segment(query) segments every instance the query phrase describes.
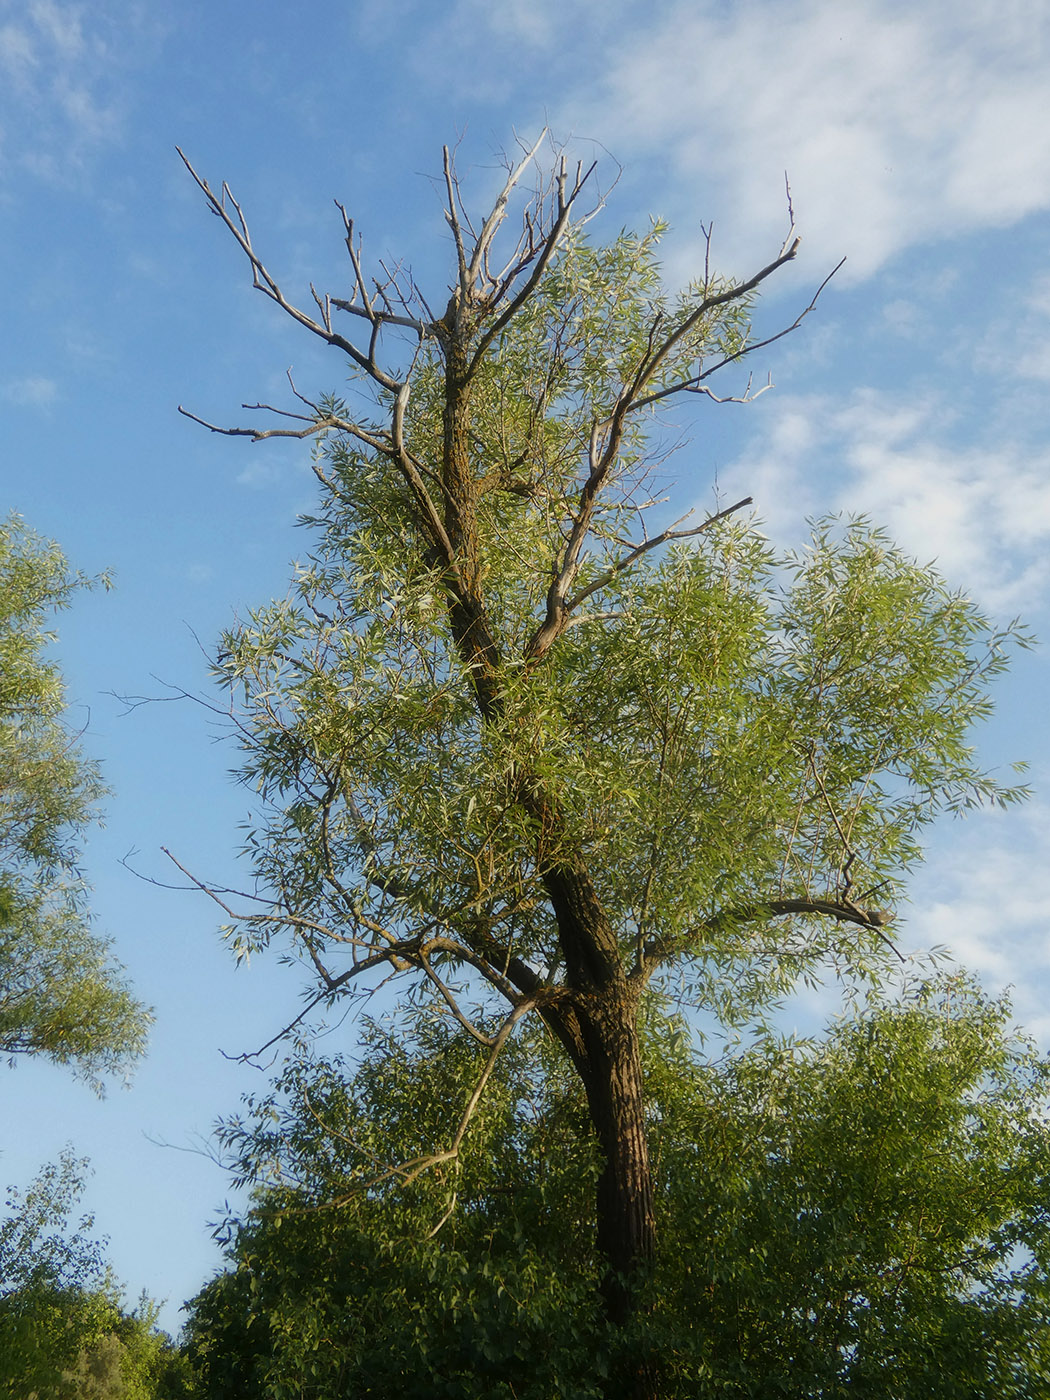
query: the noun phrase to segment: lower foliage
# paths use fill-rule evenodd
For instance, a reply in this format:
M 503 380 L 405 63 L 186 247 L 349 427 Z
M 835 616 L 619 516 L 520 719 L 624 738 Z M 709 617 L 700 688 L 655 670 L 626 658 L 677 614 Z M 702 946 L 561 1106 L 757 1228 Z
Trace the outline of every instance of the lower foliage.
M 584 1400 L 602 1392 L 608 1370 L 642 1362 L 656 1368 L 662 1397 L 915 1400 L 954 1395 L 978 1400 L 1033 1400 L 1046 1394 L 1050 1358 L 1048 1065 L 1008 1030 L 1008 1009 L 957 977 L 931 983 L 900 1004 L 878 1000 L 813 1044 L 762 1038 L 753 1048 L 711 1065 L 692 1054 L 682 1026 L 650 1016 L 646 1063 L 662 1243 L 644 1309 L 629 1333 L 614 1335 L 603 1321 L 597 1291 L 599 1268 L 587 1205 L 595 1164 L 571 1081 L 534 1068 L 543 1046 L 512 1046 L 456 1161 L 398 1187 L 395 1174 L 364 1187 L 376 1163 L 412 1160 L 422 1139 L 452 1117 L 477 1062 L 473 1048 L 440 1021 L 423 1022 L 408 1041 L 373 1027 L 369 1051 L 355 1072 L 336 1061 L 301 1061 L 288 1069 L 278 1089 L 225 1131 L 246 1173 L 257 1172 L 256 1203 L 229 1231 L 230 1267 L 193 1300 L 188 1342 L 204 1400 L 441 1396 Z

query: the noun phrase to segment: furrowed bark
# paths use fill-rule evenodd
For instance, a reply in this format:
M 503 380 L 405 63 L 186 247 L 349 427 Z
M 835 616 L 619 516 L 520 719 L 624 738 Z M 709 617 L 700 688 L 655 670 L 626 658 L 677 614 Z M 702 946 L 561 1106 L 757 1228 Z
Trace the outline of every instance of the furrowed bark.
M 638 1312 L 640 1290 L 654 1261 L 656 1242 L 654 1198 L 645 1111 L 645 1095 L 637 1023 L 637 1001 L 620 978 L 602 991 L 578 997 L 563 1012 L 547 1013 L 545 1019 L 568 1053 L 584 1085 L 592 1126 L 604 1161 L 596 1195 L 597 1245 L 605 1266 L 600 1288 L 607 1318 L 618 1328 L 625 1329 Z M 646 1358 L 626 1356 L 614 1367 L 602 1390 L 608 1400 L 658 1400 L 657 1372 Z
M 627 1325 L 635 1310 L 637 1288 L 655 1253 L 655 1224 L 652 1181 L 644 1110 L 645 1100 L 635 1006 L 624 996 L 609 996 L 599 1001 L 593 1014 L 583 1016 L 584 1036 L 588 1046 L 586 1065 L 580 1068 L 594 1127 L 605 1162 L 598 1186 L 598 1247 L 608 1266 L 601 1286 L 609 1318 L 619 1326 Z

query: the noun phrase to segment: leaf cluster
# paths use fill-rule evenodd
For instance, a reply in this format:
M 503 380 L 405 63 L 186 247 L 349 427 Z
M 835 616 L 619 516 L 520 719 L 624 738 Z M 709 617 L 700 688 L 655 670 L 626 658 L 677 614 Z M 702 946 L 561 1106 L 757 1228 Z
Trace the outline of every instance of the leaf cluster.
M 877 996 L 814 1043 L 763 1036 L 749 1049 L 712 1064 L 694 1054 L 686 1025 L 650 1005 L 645 1018 L 645 1050 L 660 1243 L 644 1306 L 626 1337 L 610 1334 L 594 1312 L 595 1255 L 589 1196 L 596 1163 L 578 1090 L 541 1042 L 512 1045 L 456 1163 L 404 1185 L 395 1171 L 370 1188 L 378 1164 L 406 1163 L 449 1130 L 477 1065 L 479 1049 L 444 1019 L 418 1020 L 408 1039 L 373 1024 L 358 1068 L 336 1060 L 297 1060 L 223 1137 L 257 1192 L 249 1212 L 225 1226 L 230 1265 L 191 1304 L 190 1344 L 204 1397 L 386 1395 L 591 1395 L 620 1349 L 652 1359 L 667 1397 L 920 1397 L 953 1394 L 1035 1400 L 1045 1384 L 1050 1297 L 1048 1063 L 1009 1027 L 1009 1009 L 957 974 L 922 984 L 903 1002 Z
M 780 560 L 752 528 L 729 524 L 619 574 L 596 593 L 596 613 L 568 631 L 542 665 L 506 668 L 500 722 L 481 722 L 449 635 L 439 579 L 407 547 L 392 549 L 377 521 L 351 516 L 345 501 L 331 501 L 318 551 L 297 571 L 295 595 L 256 614 L 224 639 L 223 673 L 240 692 L 244 777 L 263 801 L 247 843 L 260 894 L 274 899 L 274 910 L 239 921 L 232 934 L 245 950 L 263 945 L 280 927 L 304 936 L 340 970 L 401 943 L 448 934 L 494 961 L 517 955 L 549 977 L 558 969 L 558 940 L 538 870 L 543 861 L 584 851 L 628 965 L 672 969 L 684 959 L 693 996 L 727 1015 L 743 1015 L 820 960 L 875 968 L 886 946 L 870 928 L 755 918 L 764 904 L 818 899 L 893 909 L 932 818 L 980 802 L 1011 802 L 1025 791 L 980 770 L 971 747 L 971 727 L 989 712 L 988 686 L 1023 631 L 991 627 L 976 608 L 863 520 L 818 523 L 807 550 Z M 519 594 L 516 636 L 532 628 L 537 585 L 527 582 L 529 552 L 492 551 Z M 519 778 L 543 788 L 557 823 L 546 828 L 523 812 Z
M 76 591 L 97 582 L 70 571 L 59 548 L 30 532 L 18 516 L 10 516 L 0 529 L 0 1054 L 38 1053 L 73 1067 L 99 1087 L 99 1076 L 124 1067 L 142 1049 L 150 1015 L 133 997 L 104 940 L 91 930 L 80 860 L 80 842 L 104 791 L 97 763 L 85 756 L 66 719 L 66 695 L 61 673 L 46 652 L 54 637 L 49 625 L 54 611 L 68 606 Z
M 135 1310 L 127 1310 L 89 1215 L 74 1218 L 89 1166 L 66 1148 L 57 1162 L 46 1165 L 27 1188 L 8 1188 L 5 1217 L 0 1221 L 0 1397 L 4 1400 L 189 1400 L 187 1367 L 167 1337 L 156 1330 L 157 1307 L 145 1296 Z

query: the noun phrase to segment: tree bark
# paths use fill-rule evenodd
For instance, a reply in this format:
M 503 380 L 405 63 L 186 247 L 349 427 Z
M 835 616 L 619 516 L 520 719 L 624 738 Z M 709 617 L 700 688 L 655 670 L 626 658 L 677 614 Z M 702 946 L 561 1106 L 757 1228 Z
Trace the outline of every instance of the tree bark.
M 639 1294 L 653 1262 L 656 1242 L 653 1190 L 645 1117 L 645 1100 L 638 1031 L 636 999 L 623 988 L 614 988 L 576 1003 L 576 1049 L 571 1053 L 587 1094 L 591 1122 L 604 1160 L 596 1198 L 597 1246 L 605 1266 L 600 1288 L 607 1318 L 618 1330 L 626 1329 L 639 1312 Z M 658 1400 L 656 1369 L 645 1355 L 623 1353 L 616 1359 L 602 1391 L 607 1400 Z
M 644 1089 L 634 1006 L 612 998 L 581 1019 L 587 1055 L 581 1072 L 594 1129 L 604 1161 L 597 1191 L 597 1243 L 607 1267 L 601 1288 L 610 1320 L 622 1327 L 630 1321 L 635 1309 L 637 1289 L 653 1260 L 655 1249 L 655 1224 L 652 1182 L 645 1119 Z
M 638 1313 L 639 1294 L 654 1260 L 656 1240 L 654 1198 L 645 1113 L 645 1098 L 637 1020 L 638 998 L 625 979 L 619 958 L 609 957 L 612 933 L 602 917 L 588 930 L 583 914 L 594 894 L 585 876 L 579 874 L 568 900 L 564 889 L 551 891 L 566 957 L 568 980 L 576 993 L 544 1015 L 569 1055 L 584 1086 L 593 1130 L 603 1159 L 596 1200 L 597 1246 L 605 1266 L 600 1288 L 607 1316 L 617 1329 L 626 1329 Z M 624 1356 L 609 1376 L 604 1392 L 608 1400 L 656 1400 L 658 1393 L 655 1371 L 645 1356 Z M 548 885 L 561 883 L 548 872 Z

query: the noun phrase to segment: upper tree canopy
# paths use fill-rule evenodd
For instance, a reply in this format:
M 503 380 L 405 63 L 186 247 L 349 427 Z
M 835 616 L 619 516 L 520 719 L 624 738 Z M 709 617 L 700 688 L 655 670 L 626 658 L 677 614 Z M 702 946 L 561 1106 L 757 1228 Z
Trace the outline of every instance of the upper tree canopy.
M 300 402 L 274 426 L 214 430 L 249 436 L 312 438 L 321 500 L 312 524 L 316 543 L 288 599 L 262 609 L 225 637 L 220 669 L 239 695 L 247 777 L 269 806 L 247 844 L 261 884 L 255 912 L 231 911 L 234 945 L 244 952 L 286 933 L 319 978 L 322 998 L 390 971 L 426 979 L 464 1015 L 448 977 L 476 974 L 518 1011 L 537 1006 L 571 1051 L 583 1045 L 573 1019 L 587 989 L 613 986 L 630 999 L 659 971 L 685 968 L 690 989 L 715 1008 L 743 1010 L 820 958 L 860 963 L 885 953 L 892 910 L 926 822 L 938 812 L 1015 795 L 976 767 L 967 732 L 987 711 L 986 680 L 1002 667 L 1004 640 L 968 602 L 863 522 L 821 523 L 803 551 L 783 559 L 736 513 L 747 501 L 677 518 L 664 507 L 668 407 L 711 395 L 709 377 L 776 337 L 755 338 L 750 322 L 755 289 L 796 253 L 793 230 L 772 264 L 740 284 L 705 273 L 676 296 L 665 292 L 657 259 L 661 225 L 600 244 L 585 231 L 590 174 L 558 160 L 526 200 L 518 235 L 497 255 L 510 200 L 534 166 L 538 146 L 514 166 L 488 218 L 472 226 L 446 154 L 447 215 L 456 263 L 448 305 L 436 311 L 404 271 L 369 278 L 352 221 L 344 214 L 352 293 L 297 308 L 257 256 L 237 202 L 194 177 L 249 259 L 257 288 L 350 361 L 349 395 Z
M 54 637 L 48 626 L 53 611 L 67 606 L 74 592 L 91 581 L 70 571 L 59 548 L 29 531 L 18 516 L 0 523 L 0 1054 L 39 1053 L 92 1077 L 118 1069 L 142 1049 L 149 1016 L 131 994 L 108 951 L 108 944 L 90 930 L 78 841 L 85 827 L 96 818 L 98 800 L 104 791 L 96 764 L 82 753 L 77 736 L 65 722 L 66 695 L 61 673 L 45 652 Z

